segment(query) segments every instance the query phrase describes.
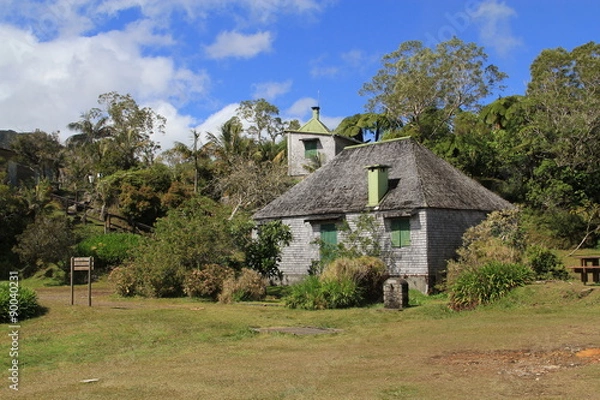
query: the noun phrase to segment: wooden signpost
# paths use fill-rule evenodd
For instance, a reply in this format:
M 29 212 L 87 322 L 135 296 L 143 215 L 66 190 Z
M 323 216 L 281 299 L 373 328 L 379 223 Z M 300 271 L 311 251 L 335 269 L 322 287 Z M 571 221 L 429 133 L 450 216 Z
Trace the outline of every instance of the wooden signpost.
M 88 305 L 91 306 L 92 305 L 91 286 L 91 272 L 94 266 L 94 261 L 93 257 L 71 257 L 71 275 L 70 279 L 71 287 L 71 305 L 75 304 L 74 303 L 74 271 L 88 271 Z

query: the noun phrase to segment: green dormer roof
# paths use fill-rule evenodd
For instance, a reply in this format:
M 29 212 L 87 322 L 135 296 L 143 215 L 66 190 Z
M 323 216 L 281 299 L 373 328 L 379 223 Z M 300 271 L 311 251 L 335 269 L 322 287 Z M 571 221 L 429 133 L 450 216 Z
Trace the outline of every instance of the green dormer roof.
M 312 107 L 313 113 L 312 118 L 298 130 L 298 132 L 317 133 L 322 133 L 329 134 L 332 132 L 320 121 L 319 116 L 320 107 Z

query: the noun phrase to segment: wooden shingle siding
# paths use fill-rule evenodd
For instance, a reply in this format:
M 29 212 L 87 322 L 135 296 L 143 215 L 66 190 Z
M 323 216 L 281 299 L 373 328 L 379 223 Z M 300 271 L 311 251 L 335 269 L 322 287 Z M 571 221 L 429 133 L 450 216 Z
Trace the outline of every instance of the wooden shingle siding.
M 433 276 L 439 276 L 446 267 L 447 260 L 454 258 L 456 254 L 456 249 L 462 245 L 462 236 L 467 229 L 478 224 L 486 218 L 487 213 L 482 211 L 464 210 L 426 209 L 426 217 L 427 232 L 429 273 Z
M 318 227 L 309 222 L 305 222 L 303 218 L 295 218 L 293 219 L 285 219 L 281 221 L 290 227 L 293 234 L 292 241 L 289 246 L 283 248 L 280 269 L 284 274 L 284 283 L 289 284 L 299 281 L 302 277 L 306 276 L 312 261 L 319 259 L 319 250 L 317 244 L 310 244 L 319 237 Z

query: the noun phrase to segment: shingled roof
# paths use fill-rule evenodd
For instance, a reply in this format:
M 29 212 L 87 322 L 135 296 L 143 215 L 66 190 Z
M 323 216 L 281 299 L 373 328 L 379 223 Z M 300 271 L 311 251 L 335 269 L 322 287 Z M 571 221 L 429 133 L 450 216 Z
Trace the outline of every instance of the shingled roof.
M 511 207 L 511 204 L 464 174 L 411 138 L 402 138 L 377 143 L 347 147 L 330 162 L 253 215 L 256 220 L 306 216 L 321 216 L 362 212 L 370 209 L 367 206 L 368 194 L 366 166 L 377 165 L 388 165 L 390 188 L 377 207 L 378 211 L 411 211 L 417 209 L 428 208 L 492 211 Z

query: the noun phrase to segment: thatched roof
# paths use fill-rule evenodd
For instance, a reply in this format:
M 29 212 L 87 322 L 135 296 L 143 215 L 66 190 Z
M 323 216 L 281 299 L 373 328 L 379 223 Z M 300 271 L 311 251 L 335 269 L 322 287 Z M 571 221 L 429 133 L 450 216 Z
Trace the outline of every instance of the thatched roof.
M 511 204 L 464 174 L 411 138 L 404 138 L 395 140 L 363 145 L 348 147 L 327 164 L 256 213 L 254 219 L 274 219 L 299 216 L 322 216 L 367 211 L 368 190 L 366 166 L 377 165 L 389 165 L 389 176 L 390 188 L 377 207 L 377 211 L 403 211 L 410 212 L 416 209 L 429 208 L 491 211 L 511 207 Z

